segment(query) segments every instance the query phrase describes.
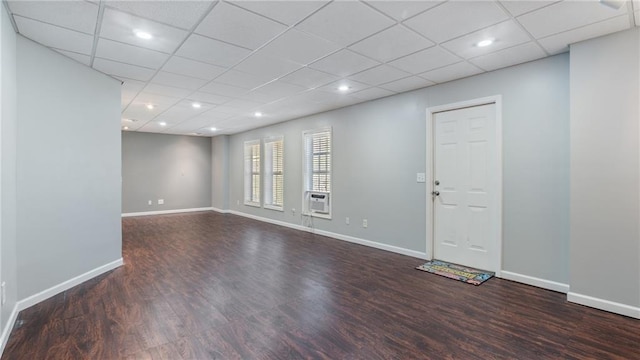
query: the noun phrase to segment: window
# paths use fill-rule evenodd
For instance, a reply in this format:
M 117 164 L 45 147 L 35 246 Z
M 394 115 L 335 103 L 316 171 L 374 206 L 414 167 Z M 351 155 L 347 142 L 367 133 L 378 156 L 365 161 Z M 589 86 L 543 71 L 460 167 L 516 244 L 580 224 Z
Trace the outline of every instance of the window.
M 245 179 L 244 203 L 247 205 L 256 206 L 260 206 L 260 185 L 261 181 L 260 176 L 261 175 L 260 170 L 261 165 L 260 162 L 260 140 L 246 141 L 244 146 L 245 168 Z
M 331 128 L 326 128 L 317 130 L 307 131 L 303 133 L 304 154 L 303 155 L 303 189 L 305 192 L 303 209 L 308 210 L 307 191 L 314 191 L 331 193 Z M 330 214 L 323 216 L 330 217 Z
M 271 209 L 283 211 L 284 201 L 283 203 L 284 191 L 283 144 L 283 137 L 265 139 L 264 159 L 265 167 L 264 207 Z

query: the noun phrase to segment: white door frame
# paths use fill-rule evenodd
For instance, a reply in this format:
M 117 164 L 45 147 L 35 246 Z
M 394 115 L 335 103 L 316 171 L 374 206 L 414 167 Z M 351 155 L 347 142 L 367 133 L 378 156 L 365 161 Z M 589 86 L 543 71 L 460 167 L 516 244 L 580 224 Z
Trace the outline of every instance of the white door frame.
M 502 261 L 502 242 L 503 238 L 502 227 L 503 218 L 502 213 L 502 200 L 503 186 L 502 182 L 503 174 L 502 151 L 502 96 L 500 95 L 486 97 L 426 108 L 426 156 L 427 162 L 426 167 L 427 171 L 426 178 L 426 255 L 427 259 L 433 259 L 434 251 L 433 222 L 433 203 L 430 192 L 434 191 L 433 178 L 434 169 L 433 128 L 434 115 L 439 112 L 447 111 L 489 104 L 495 104 L 496 114 L 496 121 L 495 125 L 496 137 L 496 148 L 498 159 L 498 198 L 497 205 L 498 223 L 496 226 L 500 227 L 496 232 L 498 236 L 496 247 L 498 253 L 495 258 L 497 262 L 493 264 L 496 271 L 496 276 L 501 277 Z

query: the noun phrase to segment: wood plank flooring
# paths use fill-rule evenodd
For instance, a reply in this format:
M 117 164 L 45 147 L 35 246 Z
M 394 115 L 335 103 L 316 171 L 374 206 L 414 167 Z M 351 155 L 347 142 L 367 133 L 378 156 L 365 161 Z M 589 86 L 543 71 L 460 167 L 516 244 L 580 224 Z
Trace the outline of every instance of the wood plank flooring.
M 413 269 L 421 260 L 230 215 L 203 212 L 123 219 L 123 253 L 125 265 L 21 312 L 18 319 L 25 323 L 13 330 L 2 359 L 379 359 L 640 359 L 640 321 L 568 303 L 565 295 L 495 278 L 477 287 Z

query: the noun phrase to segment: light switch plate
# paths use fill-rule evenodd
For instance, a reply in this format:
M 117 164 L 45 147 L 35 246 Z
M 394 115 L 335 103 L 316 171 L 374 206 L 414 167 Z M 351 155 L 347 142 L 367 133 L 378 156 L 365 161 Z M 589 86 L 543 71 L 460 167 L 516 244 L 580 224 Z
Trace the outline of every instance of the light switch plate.
M 419 183 L 425 183 L 426 181 L 426 174 L 424 173 L 417 173 L 416 181 Z

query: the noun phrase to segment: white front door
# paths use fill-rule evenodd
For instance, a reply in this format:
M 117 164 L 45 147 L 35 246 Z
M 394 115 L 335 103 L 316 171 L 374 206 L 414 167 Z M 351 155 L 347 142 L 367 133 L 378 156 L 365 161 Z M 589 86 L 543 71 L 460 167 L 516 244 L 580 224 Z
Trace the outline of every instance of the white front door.
M 487 104 L 437 113 L 433 115 L 433 209 L 433 223 L 434 257 L 441 260 L 486 270 L 498 271 L 500 251 L 500 223 L 498 207 L 500 184 L 499 158 L 497 150 L 496 119 L 496 104 Z

